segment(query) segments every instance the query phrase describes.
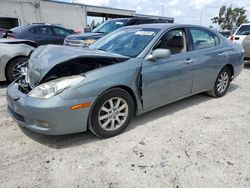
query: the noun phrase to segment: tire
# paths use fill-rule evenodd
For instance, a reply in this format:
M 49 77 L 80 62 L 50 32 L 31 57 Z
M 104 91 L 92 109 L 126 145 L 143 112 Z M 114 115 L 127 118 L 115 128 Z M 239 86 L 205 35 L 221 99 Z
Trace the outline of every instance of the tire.
M 220 71 L 219 75 L 218 75 L 213 89 L 207 92 L 207 94 L 213 97 L 218 98 L 224 96 L 227 92 L 230 85 L 232 74 L 231 70 L 227 67 L 225 67 Z
M 7 64 L 5 72 L 6 74 L 6 78 L 8 82 L 12 82 L 16 79 L 21 75 L 21 67 L 24 67 L 22 66 L 21 65 L 24 64 L 29 58 L 27 57 L 20 57 L 16 58 L 12 60 Z M 20 68 L 16 66 L 19 66 L 20 64 L 20 67 Z
M 134 102 L 132 98 L 129 93 L 122 89 L 118 88 L 114 88 L 109 90 L 103 94 L 98 98 L 93 107 L 89 118 L 89 129 L 97 136 L 106 138 L 115 136 L 122 132 L 128 125 L 132 118 L 134 114 Z M 113 103 L 113 109 L 112 107 L 111 103 L 112 105 Z

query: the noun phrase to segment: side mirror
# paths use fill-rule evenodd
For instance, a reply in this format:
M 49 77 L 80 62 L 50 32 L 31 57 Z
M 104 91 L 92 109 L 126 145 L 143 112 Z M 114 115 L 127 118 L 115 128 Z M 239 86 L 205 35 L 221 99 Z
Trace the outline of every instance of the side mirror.
M 171 55 L 171 53 L 169 49 L 157 49 L 153 51 L 152 54 L 148 55 L 146 58 L 146 60 L 153 61 L 157 60 L 158 59 L 166 59 L 170 57 Z

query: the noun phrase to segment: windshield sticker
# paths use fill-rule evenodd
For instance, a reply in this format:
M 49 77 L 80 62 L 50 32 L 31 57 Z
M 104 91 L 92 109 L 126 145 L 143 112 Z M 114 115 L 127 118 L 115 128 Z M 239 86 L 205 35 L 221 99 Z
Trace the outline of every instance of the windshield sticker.
M 149 31 L 138 31 L 134 34 L 136 35 L 140 35 L 151 36 L 155 34 L 155 32 Z
M 125 23 L 121 22 L 116 22 L 115 24 L 119 25 L 123 25 Z

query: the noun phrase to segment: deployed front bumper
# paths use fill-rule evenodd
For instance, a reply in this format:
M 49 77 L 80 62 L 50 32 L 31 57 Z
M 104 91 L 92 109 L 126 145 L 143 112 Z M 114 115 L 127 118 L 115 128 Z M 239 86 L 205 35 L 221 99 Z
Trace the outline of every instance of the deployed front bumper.
M 63 99 L 58 95 L 48 99 L 39 99 L 30 97 L 20 91 L 17 84 L 12 83 L 7 89 L 8 112 L 11 116 L 18 124 L 23 126 L 35 132 L 50 135 L 60 135 L 86 131 L 87 129 L 88 116 L 90 109 L 90 107 L 80 109 L 76 110 L 71 110 L 71 107 L 75 105 L 93 101 L 93 98 L 80 99 L 74 100 L 67 100 Z

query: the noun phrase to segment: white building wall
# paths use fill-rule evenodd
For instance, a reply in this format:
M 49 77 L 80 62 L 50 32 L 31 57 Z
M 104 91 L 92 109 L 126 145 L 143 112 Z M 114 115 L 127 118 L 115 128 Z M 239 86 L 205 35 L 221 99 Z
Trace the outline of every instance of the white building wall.
M 37 1 L 25 0 L 0 0 L 0 17 L 5 17 L 18 18 L 20 25 L 31 23 L 43 23 L 60 24 L 67 28 L 75 29 L 79 29 L 83 30 L 87 25 L 86 20 L 86 9 L 84 5 L 73 5 L 43 1 L 35 0 Z

